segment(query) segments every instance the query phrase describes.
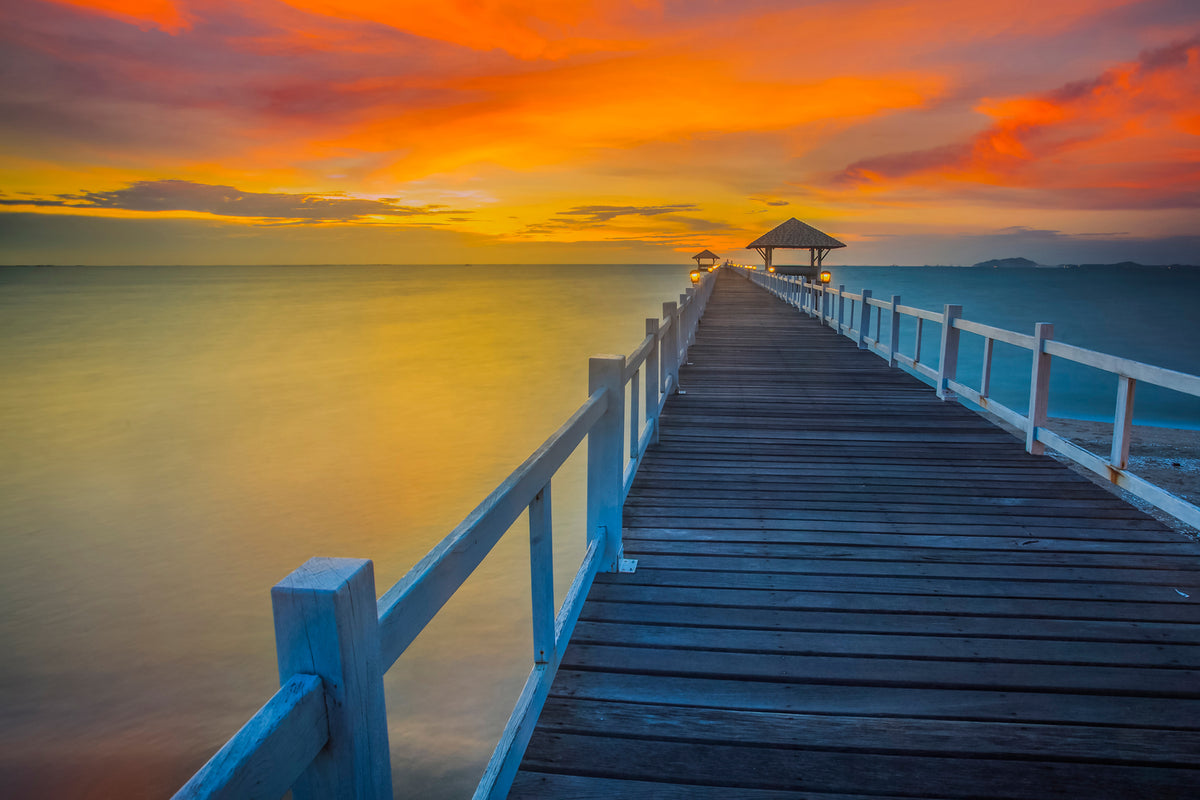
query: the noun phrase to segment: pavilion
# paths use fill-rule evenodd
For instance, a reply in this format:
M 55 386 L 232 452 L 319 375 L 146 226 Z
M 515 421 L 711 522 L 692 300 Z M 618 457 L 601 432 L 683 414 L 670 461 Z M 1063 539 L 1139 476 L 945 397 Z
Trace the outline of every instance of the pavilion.
M 775 267 L 774 271 L 779 274 L 794 275 L 801 275 L 811 280 L 817 279 L 821 270 L 823 260 L 830 250 L 845 247 L 844 243 L 794 218 L 791 218 L 746 246 L 749 249 L 754 249 L 764 258 L 764 269 L 771 272 L 773 249 L 808 249 L 810 253 L 810 265 L 806 267 L 801 265 Z
M 709 250 L 705 249 L 691 258 L 697 261 L 698 269 L 707 269 L 714 266 L 721 258 Z M 709 263 L 701 263 L 706 261 Z

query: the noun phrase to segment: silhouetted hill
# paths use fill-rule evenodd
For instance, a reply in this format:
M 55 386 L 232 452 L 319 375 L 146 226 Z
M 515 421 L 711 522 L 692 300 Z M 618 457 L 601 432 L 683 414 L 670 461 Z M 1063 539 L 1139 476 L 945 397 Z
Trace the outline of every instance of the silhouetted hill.
M 1005 268 L 1028 267 L 1035 267 L 1039 265 L 1036 262 L 1022 257 L 1013 257 L 1011 258 L 992 259 L 974 264 L 973 267 L 994 267 Z

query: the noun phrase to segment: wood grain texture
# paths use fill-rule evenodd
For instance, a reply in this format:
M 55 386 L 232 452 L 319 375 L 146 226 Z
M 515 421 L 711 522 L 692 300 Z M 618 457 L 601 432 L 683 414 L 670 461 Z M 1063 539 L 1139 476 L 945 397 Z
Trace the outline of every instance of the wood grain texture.
M 928 386 L 734 274 L 723 270 L 679 379 L 688 392 L 670 397 L 660 418 L 659 442 L 647 451 L 624 508 L 624 551 L 640 562 L 635 574 L 600 574 L 593 585 L 510 794 L 514 798 L 712 798 L 852 800 L 881 797 L 969 798 L 1200 797 L 1200 560 L 1197 546 L 1055 462 L 1039 456 L 957 403 L 939 401 Z

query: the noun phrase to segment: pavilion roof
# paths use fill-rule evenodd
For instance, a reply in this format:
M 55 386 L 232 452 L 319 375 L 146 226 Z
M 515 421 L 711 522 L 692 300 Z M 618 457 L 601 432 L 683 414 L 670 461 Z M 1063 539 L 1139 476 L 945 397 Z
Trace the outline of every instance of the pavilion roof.
M 719 260 L 719 256 L 707 249 L 706 249 L 690 258 L 695 259 L 715 259 Z
M 830 236 L 794 218 L 791 218 L 746 246 L 749 249 L 764 247 L 783 248 L 843 248 L 845 244 Z

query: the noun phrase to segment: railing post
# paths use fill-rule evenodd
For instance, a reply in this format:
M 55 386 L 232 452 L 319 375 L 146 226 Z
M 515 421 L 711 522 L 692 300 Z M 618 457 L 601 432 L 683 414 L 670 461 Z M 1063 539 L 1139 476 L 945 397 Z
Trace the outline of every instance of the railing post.
M 1120 374 L 1117 393 L 1116 408 L 1114 420 L 1114 430 L 1110 461 L 1111 466 L 1117 469 L 1127 469 L 1130 447 L 1130 439 L 1136 384 L 1136 380 Z
M 841 335 L 842 332 L 845 302 L 844 292 L 845 288 L 844 284 L 839 284 L 837 291 L 838 302 L 837 305 L 837 313 L 835 330 Z
M 1037 323 L 1035 326 L 1029 408 L 1026 441 L 1027 452 L 1036 455 L 1044 454 L 1044 444 L 1036 440 L 1037 429 L 1046 425 L 1048 409 L 1049 376 L 1052 356 L 1044 352 L 1045 341 L 1053 338 L 1053 323 Z
M 896 367 L 898 362 L 896 357 L 899 343 L 900 321 L 900 315 L 898 311 L 901 297 L 898 295 L 891 295 L 890 309 L 891 313 L 890 322 L 889 357 L 888 361 L 890 367 Z
M 556 646 L 555 627 L 555 607 L 553 583 L 553 552 L 551 487 L 548 483 L 534 498 L 528 507 L 530 552 L 533 651 L 535 664 L 545 664 L 550 662 L 554 656 Z
M 687 306 L 688 312 L 687 329 L 687 334 L 685 342 L 685 348 L 689 348 L 694 341 L 695 335 L 695 331 L 699 323 L 698 304 L 698 298 L 695 288 L 687 288 L 686 293 L 688 300 Z
M 668 391 L 678 392 L 679 352 L 679 325 L 677 305 L 675 302 L 663 302 L 663 316 L 668 328 L 662 339 L 662 351 L 660 355 L 662 367 L 662 386 L 664 393 Z
M 945 400 L 955 399 L 957 395 L 948 388 L 948 381 L 956 377 L 960 332 L 952 323 L 962 315 L 962 305 L 945 304 L 942 322 L 941 342 L 936 393 L 939 398 Z
M 647 336 L 653 337 L 651 347 L 647 355 L 644 369 L 645 377 L 645 388 L 646 422 L 649 433 L 649 445 L 659 442 L 658 425 L 658 419 L 660 395 L 660 349 L 658 333 L 659 329 L 658 319 L 648 318 L 645 321 L 645 331 Z
M 994 340 L 990 337 L 985 337 L 981 368 L 980 388 L 979 393 L 981 398 L 987 398 L 990 394 L 990 383 L 994 346 Z
M 336 798 L 360 800 L 391 800 L 392 788 L 377 609 L 372 562 L 363 559 L 312 558 L 271 589 L 278 665 L 282 686 L 295 674 L 317 674 L 323 683 L 329 728 L 329 741 L 295 783 L 291 791 L 297 800 Z
M 617 573 L 622 555 L 622 506 L 624 461 L 623 454 L 623 431 L 625 411 L 623 388 L 624 356 L 602 355 L 589 359 L 589 395 L 602 390 L 607 393 L 607 405 L 604 413 L 588 433 L 587 460 L 587 528 L 588 542 L 601 537 L 599 570 Z
M 862 289 L 862 296 L 861 307 L 859 315 L 859 326 L 858 349 L 866 349 L 871 312 L 871 307 L 869 301 L 872 295 L 871 289 Z

